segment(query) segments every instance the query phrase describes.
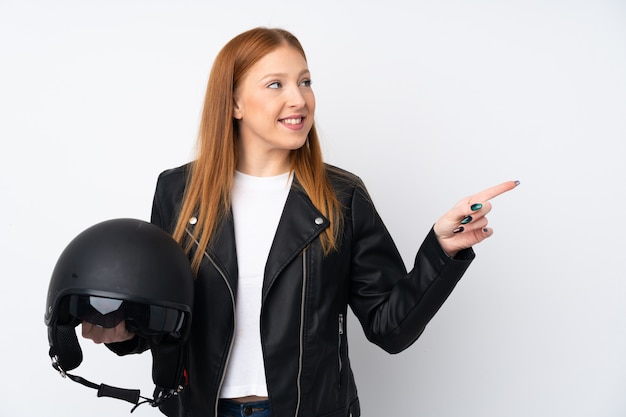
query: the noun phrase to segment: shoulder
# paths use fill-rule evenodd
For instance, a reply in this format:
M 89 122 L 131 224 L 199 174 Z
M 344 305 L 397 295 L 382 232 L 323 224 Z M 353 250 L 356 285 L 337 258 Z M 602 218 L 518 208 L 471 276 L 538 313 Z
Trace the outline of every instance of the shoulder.
M 157 192 L 161 192 L 167 194 L 180 194 L 184 191 L 191 169 L 192 163 L 188 163 L 178 167 L 168 169 L 161 172 L 158 177 L 157 184 Z
M 360 177 L 351 172 L 336 166 L 328 164 L 325 164 L 326 172 L 331 183 L 338 191 L 344 190 L 346 189 L 363 188 L 363 183 Z
M 339 199 L 345 203 L 345 199 L 351 199 L 355 197 L 358 197 L 363 199 L 369 201 L 370 197 L 362 180 L 359 176 L 351 172 L 333 165 L 326 164 L 326 170 L 329 180 Z
M 151 220 L 154 223 L 171 232 L 175 224 L 175 219 L 181 205 L 187 180 L 191 167 L 191 163 L 163 171 L 159 174 L 154 196 Z
M 158 178 L 159 182 L 163 181 L 168 182 L 187 181 L 186 180 L 191 170 L 192 162 L 184 164 L 178 167 L 167 169 L 161 172 Z
M 165 170 L 159 174 L 156 187 L 155 198 L 155 203 L 159 204 L 165 207 L 172 207 L 178 204 L 182 200 L 190 171 L 191 167 L 191 163 L 189 163 L 178 167 Z

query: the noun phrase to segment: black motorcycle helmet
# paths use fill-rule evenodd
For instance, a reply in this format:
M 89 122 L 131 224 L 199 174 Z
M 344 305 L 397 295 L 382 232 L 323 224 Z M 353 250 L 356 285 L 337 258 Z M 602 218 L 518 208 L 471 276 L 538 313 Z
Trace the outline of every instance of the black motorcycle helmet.
M 182 389 L 184 384 L 183 347 L 189 333 L 194 293 L 193 273 L 187 257 L 180 245 L 167 233 L 155 225 L 136 219 L 113 219 L 91 226 L 73 239 L 62 253 L 54 268 L 49 286 L 44 321 L 48 328 L 49 352 L 53 365 L 61 374 L 90 387 L 99 389 L 99 396 L 110 396 L 138 403 L 139 391 L 118 389 L 104 385 L 99 386 L 67 373 L 82 363 L 82 355 L 75 328 L 82 321 L 109 328 L 125 321 L 128 329 L 134 332 L 151 351 L 153 356 L 153 380 L 156 386 L 153 400 L 145 399 L 156 406 Z

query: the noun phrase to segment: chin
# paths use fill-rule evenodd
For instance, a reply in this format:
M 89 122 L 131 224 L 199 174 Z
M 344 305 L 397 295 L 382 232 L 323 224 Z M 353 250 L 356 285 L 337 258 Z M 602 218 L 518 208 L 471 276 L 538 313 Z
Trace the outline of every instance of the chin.
M 291 150 L 297 150 L 303 147 L 306 143 L 306 139 L 304 140 L 299 142 L 292 147 Z

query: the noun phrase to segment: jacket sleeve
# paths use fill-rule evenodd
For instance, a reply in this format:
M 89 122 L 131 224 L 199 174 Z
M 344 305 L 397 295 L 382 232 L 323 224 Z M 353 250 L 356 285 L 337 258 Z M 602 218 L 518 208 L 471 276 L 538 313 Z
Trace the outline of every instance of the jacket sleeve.
M 475 255 L 471 248 L 461 251 L 453 258 L 447 255 L 441 247 L 432 229 L 427 235 L 417 253 L 412 270 L 408 272 L 393 240 L 376 210 L 362 183 L 354 189 L 351 207 L 352 249 L 350 292 L 350 306 L 360 322 L 368 339 L 390 353 L 398 353 L 413 344 L 422 333 L 426 326 L 448 297 L 470 264 Z
M 115 343 L 105 344 L 109 349 L 115 353 L 120 356 L 124 356 L 124 355 L 141 353 L 147 350 L 149 346 L 147 339 L 146 339 L 137 335 L 135 337 L 127 341 Z

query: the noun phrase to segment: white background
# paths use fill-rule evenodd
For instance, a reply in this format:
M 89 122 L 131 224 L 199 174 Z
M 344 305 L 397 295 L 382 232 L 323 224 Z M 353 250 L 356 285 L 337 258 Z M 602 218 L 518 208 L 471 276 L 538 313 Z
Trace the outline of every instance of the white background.
M 624 279 L 626 120 L 626 2 L 619 0 L 394 1 L 344 0 L 306 2 L 242 0 L 235 2 L 188 1 L 0 0 L 0 280 L 1 367 L 0 414 L 4 416 L 125 416 L 132 406 L 117 400 L 96 398 L 94 391 L 59 377 L 49 364 L 46 329 L 43 322 L 48 281 L 59 254 L 74 236 L 94 223 L 119 216 L 148 219 L 156 177 L 161 170 L 183 164 L 191 158 L 207 76 L 215 54 L 234 35 L 258 25 L 285 27 L 298 35 L 307 52 L 318 103 L 317 120 L 327 161 L 362 176 L 408 265 L 433 221 L 460 198 L 506 180 L 521 180 L 521 187 L 496 199 L 490 221 L 496 235 L 476 248 L 477 259 L 419 341 L 402 354 L 391 356 L 366 342 L 354 319 L 350 323 L 351 354 L 365 416 L 407 415 L 433 417 L 626 416 L 626 283 Z M 151 396 L 150 354 L 118 359 L 101 346 L 83 344 L 85 359 L 75 373 L 95 381 L 136 388 Z M 145 405 L 132 415 L 155 416 L 160 412 Z

